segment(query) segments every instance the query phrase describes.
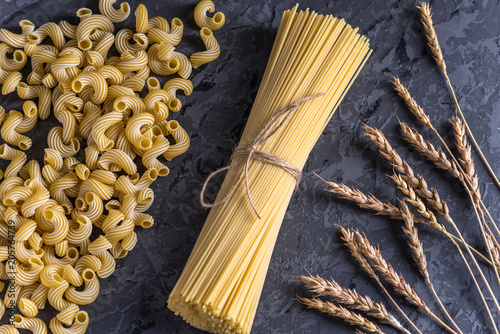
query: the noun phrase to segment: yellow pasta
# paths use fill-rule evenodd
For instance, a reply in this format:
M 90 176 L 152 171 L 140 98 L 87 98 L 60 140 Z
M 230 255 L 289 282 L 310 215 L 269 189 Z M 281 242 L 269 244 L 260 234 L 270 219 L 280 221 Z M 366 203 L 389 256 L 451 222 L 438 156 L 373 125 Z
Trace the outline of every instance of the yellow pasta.
M 162 155 L 169 161 L 178 156 L 186 152 L 190 145 L 190 141 L 189 136 L 187 133 L 180 125 L 177 121 L 171 121 L 167 123 L 166 128 L 168 132 L 175 140 L 175 144 L 170 145 L 169 149 Z
M 149 28 L 148 15 L 148 11 L 145 5 L 141 4 L 139 4 L 135 12 L 134 12 L 136 19 L 136 32 L 140 34 L 145 34 L 148 32 Z
M 152 140 L 144 136 L 143 131 L 142 133 L 141 128 L 144 129 L 144 127 L 148 128 L 152 127 L 155 121 L 154 116 L 148 113 L 141 113 L 135 115 L 131 117 L 126 126 L 126 133 L 127 137 L 133 146 L 141 150 L 146 150 L 151 148 L 152 144 Z
M 113 6 L 116 2 L 116 0 L 99 0 L 99 10 L 101 14 L 105 16 L 111 20 L 111 22 L 116 23 L 124 21 L 130 14 L 130 5 L 126 2 L 122 2 L 119 9 L 115 9 Z
M 131 29 L 124 28 L 119 31 L 116 36 L 115 44 L 117 49 L 121 54 L 127 51 L 131 51 L 135 52 L 147 49 L 149 44 L 148 38 L 145 34 L 137 33 L 134 34 Z M 130 39 L 134 41 L 134 43 L 129 43 Z
M 3 82 L 2 91 L 2 95 L 6 95 L 10 93 L 15 91 L 17 89 L 17 85 L 21 82 L 22 78 L 22 74 L 20 72 L 16 71 L 12 71 L 5 79 Z
M 109 170 L 111 164 L 116 164 L 128 174 L 130 175 L 136 173 L 137 167 L 129 155 L 122 151 L 118 149 L 110 149 L 103 153 L 98 162 L 99 166 L 105 170 Z
M 38 308 L 37 308 L 35 303 L 29 299 L 25 298 L 21 298 L 18 306 L 19 310 L 25 317 L 29 317 L 30 318 L 35 317 L 38 313 Z
M 4 42 L 13 47 L 18 48 L 23 48 L 26 43 L 26 35 L 34 31 L 35 27 L 33 23 L 27 20 L 22 20 L 19 24 L 22 30 L 21 34 L 17 34 L 12 32 L 5 29 L 0 29 L 0 42 Z
M 55 318 L 65 325 L 70 326 L 73 322 L 74 321 L 76 316 L 80 309 L 77 304 L 73 304 L 61 311 L 57 314 Z M 53 332 L 54 330 L 50 324 L 49 323 L 49 327 Z M 82 281 L 83 283 L 83 278 Z
M 8 71 L 18 71 L 24 67 L 27 61 L 27 56 L 25 52 L 21 50 L 15 50 L 9 45 L 5 43 L 0 43 L 0 66 L 3 70 Z M 7 57 L 7 54 L 12 54 L 12 58 Z
M 148 56 L 146 52 L 142 50 L 137 52 L 133 52 L 128 50 L 121 54 L 120 58 L 120 62 L 115 65 L 123 74 L 125 74 L 143 69 L 148 63 Z
M 173 18 L 171 27 L 165 18 L 158 16 L 149 18 L 147 8 L 141 4 L 135 12 L 137 32 L 124 28 L 114 35 L 114 23 L 124 21 L 132 10 L 126 1 L 115 7 L 116 0 L 99 0 L 100 15 L 85 7 L 77 11 L 78 25 L 65 21 L 44 23 L 37 30 L 31 21 L 21 21 L 21 34 L 0 28 L 0 82 L 3 96 L 15 91 L 24 100 L 22 113 L 12 109 L 8 114 L 0 107 L 0 135 L 8 144 L 0 145 L 0 159 L 9 160 L 0 189 L 0 258 L 4 264 L 0 269 L 0 278 L 9 279 L 7 271 L 13 268 L 17 273 L 16 285 L 8 284 L 14 293 L 0 301 L 0 318 L 5 310 L 4 303 L 17 302 L 21 315 L 16 315 L 13 326 L 0 326 L 0 333 L 18 333 L 16 327 L 39 333 L 48 333 L 43 321 L 36 318 L 39 310 L 45 308 L 47 302 L 60 312 L 49 322 L 52 333 L 85 333 L 89 323 L 89 316 L 77 306 L 92 303 L 99 294 L 99 278 L 106 278 L 114 272 L 117 259 L 125 257 L 137 244 L 136 227 L 150 228 L 154 223 L 154 218 L 146 212 L 153 204 L 154 194 L 150 186 L 158 177 L 169 174 L 169 168 L 161 161 L 161 156 L 174 147 L 169 157 L 180 154 L 189 139 L 177 123 L 168 120 L 170 110 L 178 111 L 182 105 L 175 95 L 180 88 L 188 96 L 192 91 L 192 84 L 187 79 L 193 70 L 189 58 L 174 49 L 183 37 L 183 24 L 179 18 Z M 35 159 L 28 162 L 26 154 L 9 146 L 13 145 L 27 151 L 33 143 L 24 134 L 34 129 L 38 118 L 46 119 L 52 111 L 60 124 L 48 132 L 43 167 Z M 162 75 L 178 73 L 183 79 L 172 80 L 162 89 L 159 78 L 151 77 L 151 70 Z M 13 222 L 15 230 L 14 239 L 15 260 L 8 264 L 10 231 L 7 222 Z M 24 83 L 21 71 L 30 56 L 31 69 Z M 79 151 L 83 138 L 87 143 L 84 162 L 80 161 Z M 141 175 L 137 172 L 136 157 L 148 169 Z M 108 54 L 114 44 L 120 53 L 119 57 Z M 139 96 L 146 83 L 149 93 L 143 98 Z M 176 143 L 172 146 L 166 136 L 171 134 Z M 102 230 L 93 235 L 94 227 Z
M 17 85 L 17 92 L 19 96 L 23 99 L 28 99 L 37 98 L 39 99 L 38 106 L 38 111 L 40 119 L 44 120 L 50 115 L 51 101 L 52 92 L 46 87 L 42 85 L 30 86 L 22 82 Z
M 220 47 L 212 32 L 209 28 L 202 28 L 200 31 L 200 35 L 206 47 L 206 51 L 198 52 L 194 53 L 190 56 L 190 60 L 193 68 L 197 68 L 202 65 L 212 61 L 218 58 L 220 54 Z
M 103 103 L 107 96 L 108 85 L 104 77 L 100 73 L 96 71 L 90 72 L 86 71 L 81 73 L 75 77 L 72 81 L 71 86 L 74 92 L 81 92 L 84 87 L 88 85 L 93 88 L 93 93 L 91 97 L 91 101 L 96 104 Z
M 78 42 L 78 46 L 81 50 L 86 51 L 91 50 L 92 44 L 90 37 L 91 33 L 97 29 L 106 32 L 112 33 L 114 30 L 113 24 L 110 19 L 105 16 L 97 14 L 89 15 L 82 19 L 78 25 L 76 32 L 76 38 Z
M 235 186 L 225 202 L 212 208 L 198 240 L 180 278 L 169 297 L 168 307 L 196 327 L 210 332 L 223 333 L 249 333 L 251 329 L 275 242 L 290 199 L 298 180 L 282 168 L 251 158 L 248 165 L 249 176 L 248 189 L 244 180 L 239 179 L 239 172 L 243 164 L 232 165 L 218 194 L 219 201 Z M 370 53 L 368 42 L 346 23 L 329 15 L 325 16 L 307 10 L 298 12 L 296 7 L 284 13 L 266 70 L 239 145 L 243 149 L 251 146 L 267 123 L 283 108 L 302 98 L 311 97 L 290 115 L 287 122 L 261 145 L 257 150 L 275 155 L 301 171 L 310 152 L 347 90 Z M 248 200 L 249 192 L 256 212 Z
M 206 12 L 211 13 L 215 12 L 215 7 L 213 1 L 209 0 L 202 0 L 196 5 L 194 12 L 194 18 L 197 25 L 201 28 L 206 27 L 213 31 L 219 29 L 224 25 L 225 21 L 225 16 L 222 12 L 218 12 L 213 15 L 213 17 L 208 17 Z
M 54 334 L 84 334 L 88 327 L 89 321 L 89 317 L 86 311 L 77 311 L 74 316 L 74 321 L 72 319 L 70 324 L 65 324 L 71 327 L 64 327 L 62 322 L 56 317 L 52 318 L 49 324 L 49 327 Z
M 54 45 L 58 50 L 62 50 L 66 42 L 64 35 L 60 27 L 56 24 L 52 22 L 49 22 L 44 24 L 37 29 L 32 32 L 28 33 L 26 36 L 28 42 L 33 42 L 39 45 L 46 37 L 50 37 Z
M 4 176 L 6 180 L 13 176 L 17 176 L 19 171 L 25 163 L 27 159 L 27 157 L 25 153 L 14 149 L 10 147 L 6 144 L 2 144 L 0 147 L 0 158 L 6 160 L 10 160 L 11 162 L 5 170 L 4 172 Z
M 26 329 L 30 331 L 34 334 L 47 334 L 47 327 L 43 320 L 42 320 L 38 318 L 32 318 L 24 317 L 20 315 L 16 314 L 14 318 L 14 327 L 22 329 Z
M 6 119 L 3 123 L 0 132 L 1 137 L 8 143 L 12 145 L 17 146 L 23 150 L 27 150 L 31 147 L 32 143 L 31 139 L 29 137 L 22 135 L 15 130 L 20 125 L 23 120 L 23 115 L 19 112 L 14 110 L 9 112 Z
M 182 104 L 180 100 L 176 96 L 178 90 L 182 90 L 185 96 L 189 96 L 193 91 L 193 85 L 191 81 L 186 79 L 178 78 L 173 78 L 166 82 L 163 88 L 167 93 L 170 101 L 168 105 L 169 109 L 173 112 L 178 112 L 182 108 Z
M 150 28 L 147 35 L 150 44 L 156 43 L 163 42 L 167 43 L 173 46 L 175 46 L 179 44 L 183 36 L 183 24 L 181 20 L 175 17 L 172 21 L 170 29 L 163 30 L 159 28 Z
M 168 140 L 162 135 L 160 135 L 153 139 L 153 144 L 150 150 L 146 151 L 142 157 L 143 165 L 147 168 L 153 168 L 157 170 L 159 176 L 165 176 L 169 174 L 169 170 L 167 166 L 166 166 L 156 158 L 169 150 L 170 144 Z

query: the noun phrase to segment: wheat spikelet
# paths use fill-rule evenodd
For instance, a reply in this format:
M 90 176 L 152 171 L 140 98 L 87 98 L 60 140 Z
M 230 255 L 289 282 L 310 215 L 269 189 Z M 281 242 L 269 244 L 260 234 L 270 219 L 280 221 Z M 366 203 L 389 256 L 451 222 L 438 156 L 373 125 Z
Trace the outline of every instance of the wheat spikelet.
M 421 175 L 415 175 L 412 169 L 399 155 L 392 147 L 383 133 L 379 130 L 364 124 L 364 129 L 366 134 L 379 149 L 381 154 L 389 161 L 397 172 L 401 174 L 403 178 L 410 186 L 414 188 L 416 193 L 425 199 L 431 207 L 443 215 L 449 215 L 449 210 L 446 202 L 442 201 L 437 191 L 433 188 L 429 189 L 425 180 Z
M 404 297 L 407 301 L 421 309 L 428 314 L 432 313 L 423 300 L 418 295 L 415 291 L 406 281 L 402 276 L 393 269 L 392 265 L 388 264 L 381 254 L 380 249 L 372 246 L 366 237 L 354 229 L 354 233 L 356 237 L 356 241 L 355 246 L 361 254 L 369 260 L 374 268 L 379 272 L 394 289 L 396 291 Z
M 500 253 L 498 247 L 495 246 L 492 239 L 489 234 L 486 234 L 486 238 L 487 246 L 490 248 L 491 252 L 493 261 L 498 268 L 500 268 Z
M 433 57 L 440 68 L 443 74 L 448 77 L 447 73 L 446 66 L 440 46 L 437 37 L 433 24 L 432 16 L 430 7 L 428 3 L 422 2 L 417 8 L 421 11 L 422 21 L 428 42 L 428 44 L 431 50 Z
M 460 118 L 454 116 L 451 121 L 456 142 L 457 149 L 460 154 L 458 160 L 462 167 L 465 173 L 469 179 L 471 184 L 472 191 L 479 197 L 475 198 L 477 205 L 477 203 L 481 197 L 479 186 L 479 180 L 476 174 L 475 169 L 475 165 L 471 153 L 471 146 L 467 142 L 465 133 L 466 129 Z
M 423 246 L 419 239 L 418 234 L 418 230 L 414 224 L 414 216 L 409 209 L 405 201 L 401 201 L 401 210 L 405 224 L 402 228 L 404 232 L 408 238 L 408 244 L 412 252 L 412 256 L 419 270 L 420 274 L 424 277 L 426 281 L 429 281 L 429 274 L 427 270 L 427 262 L 426 257 L 423 250 Z
M 332 279 L 326 280 L 317 275 L 315 277 L 311 275 L 307 276 L 300 276 L 299 279 L 314 293 L 319 296 L 327 296 L 332 298 L 336 302 L 347 306 L 352 309 L 360 311 L 379 320 L 382 323 L 391 325 L 397 329 L 404 331 L 406 331 L 395 317 L 387 311 L 384 304 L 375 302 L 370 297 L 361 295 L 354 290 L 348 289 L 340 285 Z
M 423 123 L 426 127 L 433 128 L 433 126 L 428 115 L 424 111 L 412 97 L 407 89 L 400 81 L 398 77 L 395 77 L 393 82 L 395 86 L 395 89 L 398 94 L 404 101 L 408 107 L 411 113 L 416 116 L 417 119 Z
M 446 232 L 445 228 L 442 224 L 438 223 L 436 217 L 433 212 L 428 209 L 421 199 L 415 192 L 413 188 L 409 186 L 407 182 L 402 178 L 400 174 L 394 174 L 390 176 L 395 183 L 398 188 L 407 196 L 406 199 L 412 206 L 414 206 L 421 215 L 426 218 L 426 222 L 428 226 L 432 227 L 442 232 Z M 403 210 L 401 209 L 402 217 L 403 215 Z
M 435 166 L 441 169 L 446 170 L 454 177 L 461 179 L 462 175 L 458 169 L 458 167 L 454 161 L 449 159 L 444 151 L 439 147 L 436 149 L 429 141 L 425 140 L 421 134 L 417 131 L 415 129 L 411 129 L 405 122 L 399 122 L 404 139 L 416 150 L 427 158 L 435 164 Z
M 321 300 L 317 298 L 300 298 L 299 296 L 298 300 L 309 308 L 315 309 L 332 316 L 340 318 L 345 321 L 351 325 L 360 327 L 364 330 L 371 333 L 383 334 L 379 327 L 372 322 L 360 315 L 341 306 L 334 304 L 330 302 Z
M 354 202 L 362 208 L 372 210 L 376 212 L 375 215 L 381 215 L 388 216 L 392 219 L 402 219 L 402 217 L 399 208 L 390 203 L 381 201 L 371 194 L 367 195 L 357 189 L 348 187 L 344 184 L 339 184 L 331 181 L 327 181 L 316 175 L 327 185 L 331 188 L 327 191 L 340 195 L 341 198 L 349 200 Z

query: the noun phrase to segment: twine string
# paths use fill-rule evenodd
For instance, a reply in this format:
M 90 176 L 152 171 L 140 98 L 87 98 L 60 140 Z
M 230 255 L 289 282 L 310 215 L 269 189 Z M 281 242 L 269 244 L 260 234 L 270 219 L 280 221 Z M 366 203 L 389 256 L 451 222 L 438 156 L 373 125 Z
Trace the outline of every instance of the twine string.
M 303 102 L 325 95 L 322 93 L 317 94 L 302 98 L 291 103 L 275 114 L 264 126 L 251 144 L 244 146 L 238 146 L 233 152 L 231 159 L 232 163 L 213 172 L 208 176 L 203 185 L 200 195 L 200 202 L 203 207 L 207 208 L 211 208 L 225 203 L 236 188 L 241 179 L 244 177 L 246 194 L 250 204 L 258 218 L 262 219 L 254 203 L 250 192 L 248 179 L 249 165 L 252 159 L 280 167 L 290 174 L 295 178 L 297 187 L 302 175 L 301 171 L 288 162 L 272 154 L 260 151 L 259 147 L 276 134 L 279 129 L 286 123 Z M 223 198 L 212 203 L 208 203 L 204 201 L 204 197 L 206 189 L 212 177 L 233 167 L 243 163 L 237 179 L 231 188 Z

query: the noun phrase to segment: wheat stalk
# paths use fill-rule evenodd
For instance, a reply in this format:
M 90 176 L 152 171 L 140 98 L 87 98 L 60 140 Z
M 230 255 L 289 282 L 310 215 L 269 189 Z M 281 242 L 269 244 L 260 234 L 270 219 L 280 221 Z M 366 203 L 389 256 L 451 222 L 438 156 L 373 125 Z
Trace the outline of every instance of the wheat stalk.
M 407 124 L 403 122 L 399 122 L 403 136 L 403 137 L 413 148 L 426 157 L 435 164 L 435 166 L 439 168 L 447 171 L 453 176 L 461 180 L 462 175 L 458 169 L 457 164 L 453 160 L 449 160 L 445 153 L 444 153 L 440 147 L 436 148 L 430 142 L 425 140 L 422 135 L 415 130 L 410 128 Z
M 392 219 L 402 219 L 400 211 L 397 207 L 390 203 L 381 201 L 374 196 L 370 194 L 366 195 L 358 189 L 350 188 L 344 184 L 340 184 L 322 179 L 319 175 L 314 174 L 319 178 L 327 185 L 331 188 L 327 191 L 340 195 L 341 198 L 349 200 L 354 202 L 362 208 L 372 210 L 376 212 L 375 215 L 381 215 L 388 216 Z
M 351 325 L 360 327 L 366 331 L 372 333 L 383 334 L 380 328 L 372 322 L 362 316 L 339 305 L 336 305 L 330 302 L 321 300 L 317 298 L 305 298 L 297 297 L 298 300 L 309 308 L 315 309 L 332 316 L 340 318 L 345 321 Z
M 440 68 L 445 78 L 447 84 L 452 94 L 456 106 L 461 118 L 465 125 L 467 131 L 476 149 L 482 160 L 496 184 L 500 189 L 500 182 L 491 167 L 479 146 L 473 134 L 472 133 L 458 102 L 455 92 L 451 84 L 446 68 L 446 66 L 433 24 L 432 16 L 430 7 L 428 3 L 423 2 L 417 7 L 421 13 L 423 26 L 426 33 L 426 35 L 433 57 Z
M 453 160 L 449 160 L 444 152 L 439 148 L 436 150 L 432 144 L 424 139 L 416 130 L 413 130 L 404 123 L 400 122 L 404 138 L 418 151 L 432 161 L 439 168 L 447 170 L 455 177 L 459 179 L 467 192 L 471 191 L 471 199 L 472 203 L 475 207 L 475 211 L 491 262 L 494 263 L 492 251 L 486 241 L 485 226 L 491 236 L 493 236 L 492 232 L 487 224 L 478 202 L 482 202 L 478 187 L 478 182 L 477 178 L 474 174 L 474 165 L 470 153 L 470 149 L 467 151 L 465 136 L 462 135 L 463 132 L 458 123 L 452 123 L 455 127 L 454 132 L 456 136 L 458 135 L 457 144 L 464 155 L 462 159 L 463 164 L 469 169 L 469 172 L 464 172 L 446 144 L 431 122 L 428 116 L 412 97 L 408 91 L 401 83 L 397 77 L 394 81 L 396 91 L 405 101 L 410 110 L 423 124 L 431 129 L 441 140 L 452 156 Z M 500 276 L 495 269 L 495 274 L 498 282 L 500 285 Z M 450 216 L 445 212 L 445 220 L 450 221 L 446 216 Z M 492 219 L 492 223 L 500 234 L 496 225 Z M 497 241 L 497 247 L 500 246 Z
M 395 271 L 391 264 L 388 263 L 383 257 L 379 248 L 373 247 L 365 236 L 360 234 L 357 230 L 354 229 L 355 239 L 354 247 L 371 263 L 372 267 L 378 271 L 393 288 L 396 291 L 406 299 L 410 303 L 419 308 L 438 322 L 448 331 L 451 333 L 457 333 L 448 326 L 436 315 L 431 311 L 422 298 L 420 298 L 416 292 L 406 281 L 403 276 Z
M 434 189 L 429 190 L 423 177 L 419 175 L 415 177 L 412 169 L 398 154 L 392 147 L 380 130 L 364 125 L 367 136 L 376 144 L 382 154 L 394 167 L 397 171 L 401 173 L 403 178 L 410 186 L 414 188 L 416 192 L 426 200 L 428 204 L 442 216 L 453 228 L 464 245 L 466 244 L 465 240 L 455 223 L 449 214 L 449 210 L 446 202 L 442 201 L 437 191 Z M 498 333 L 498 329 L 489 309 L 485 299 L 472 271 L 459 246 L 456 245 L 459 252 L 474 282 L 487 311 L 496 333 Z M 472 253 L 472 252 L 467 246 L 466 249 L 481 277 L 498 311 L 500 312 L 500 306 L 484 274 Z M 485 234 L 481 224 L 479 224 L 484 236 Z M 475 205 L 473 207 L 477 216 L 477 211 Z M 468 186 L 465 191 L 469 191 Z
M 353 202 L 366 209 L 374 210 L 376 215 L 385 215 L 395 219 L 402 220 L 400 209 L 387 202 L 383 202 L 374 196 L 372 195 L 367 195 L 357 189 L 353 189 L 344 184 L 340 184 L 325 180 L 315 173 L 315 175 L 331 188 L 328 191 L 339 194 L 345 199 Z M 452 238 L 462 243 L 462 241 L 457 237 L 449 233 L 442 224 L 440 224 L 436 221 L 433 213 L 426 208 L 422 208 L 423 203 L 419 197 L 416 202 L 421 212 L 425 212 L 425 216 L 434 217 L 430 220 L 419 218 L 415 218 L 415 222 L 423 224 L 433 228 L 445 234 L 448 238 Z M 490 260 L 473 247 L 466 243 L 464 246 L 469 248 L 490 265 L 493 265 Z
M 418 235 L 418 230 L 415 226 L 414 221 L 414 217 L 404 200 L 401 203 L 401 210 L 404 222 L 403 230 L 408 238 L 408 244 L 412 252 L 412 256 L 417 266 L 420 273 L 424 278 L 426 282 L 441 308 L 447 317 L 459 333 L 463 333 L 451 316 L 443 304 L 432 283 L 431 283 L 429 274 L 427 268 L 427 260 L 423 249 L 423 245 L 420 241 Z
M 406 314 L 400 307 L 393 298 L 382 283 L 379 277 L 370 264 L 366 258 L 361 252 L 359 248 L 356 244 L 356 239 L 354 233 L 349 229 L 345 229 L 343 226 L 339 225 L 342 234 L 341 239 L 348 248 L 351 254 L 360 265 L 363 269 L 377 284 L 382 290 L 397 309 L 414 329 L 420 334 L 423 334 L 419 329 L 409 318 Z
M 343 287 L 331 278 L 330 280 L 326 280 L 317 275 L 315 277 L 310 274 L 307 276 L 299 276 L 299 279 L 314 293 L 319 296 L 325 296 L 332 297 L 335 302 L 345 305 L 352 309 L 360 311 L 379 320 L 382 323 L 388 324 L 401 331 L 407 334 L 411 333 L 404 328 L 394 316 L 388 312 L 384 305 L 385 304 L 374 302 L 370 297 L 361 295 L 354 290 Z

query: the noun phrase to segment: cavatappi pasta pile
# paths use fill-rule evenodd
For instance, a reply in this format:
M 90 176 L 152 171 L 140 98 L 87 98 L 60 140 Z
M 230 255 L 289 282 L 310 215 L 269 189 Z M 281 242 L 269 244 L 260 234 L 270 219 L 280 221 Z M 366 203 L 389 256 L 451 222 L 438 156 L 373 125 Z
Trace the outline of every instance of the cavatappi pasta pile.
M 137 243 L 136 227 L 150 228 L 155 219 L 144 212 L 153 204 L 154 194 L 150 186 L 159 176 L 166 176 L 170 170 L 161 160 L 170 160 L 184 153 L 190 145 L 189 136 L 177 121 L 168 119 L 170 112 L 177 112 L 183 107 L 176 93 L 191 94 L 194 88 L 189 78 L 192 70 L 219 57 L 220 49 L 212 31 L 220 28 L 226 20 L 221 12 L 209 18 L 206 14 L 215 10 L 211 0 L 203 0 L 196 7 L 194 15 L 207 50 L 187 56 L 175 50 L 183 35 L 183 22 L 176 17 L 170 23 L 162 16 L 150 17 L 146 7 L 140 4 L 135 11 L 136 30 L 122 29 L 114 35 L 114 23 L 124 21 L 131 13 L 130 5 L 124 1 L 117 9 L 114 0 L 99 0 L 99 15 L 86 8 L 76 11 L 80 21 L 76 26 L 66 21 L 46 23 L 37 28 L 29 20 L 20 21 L 21 33 L 0 29 L 0 80 L 3 96 L 15 92 L 23 99 L 22 112 L 0 108 L 0 135 L 6 143 L 0 146 L 0 158 L 11 161 L 3 173 L 0 191 L 0 279 L 8 281 L 6 288 L 0 281 L 0 289 L 6 291 L 4 299 L 0 299 L 0 317 L 16 305 L 21 313 L 12 316 L 10 324 L 0 326 L 0 333 L 18 333 L 17 328 L 28 329 L 35 333 L 47 333 L 47 325 L 37 317 L 38 311 L 50 304 L 57 312 L 48 325 L 52 333 L 85 333 L 90 316 L 78 306 L 92 303 L 99 295 L 99 279 L 109 277 L 115 269 L 115 260 L 125 256 Z M 35 160 L 27 161 L 26 151 L 33 145 L 31 139 L 23 134 L 33 129 L 38 119 L 46 119 L 52 111 L 61 125 L 52 128 L 48 134 L 43 165 Z M 178 75 L 161 86 L 160 80 L 150 72 L 160 75 Z M 29 60 L 32 70 L 24 81 L 21 71 Z M 84 160 L 75 158 L 84 142 Z M 147 171 L 139 175 L 137 165 L 141 161 Z M 113 45 L 120 56 L 111 55 Z M 147 93 L 140 94 L 146 85 Z

